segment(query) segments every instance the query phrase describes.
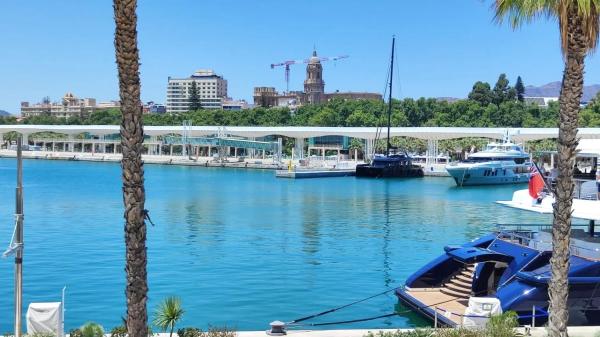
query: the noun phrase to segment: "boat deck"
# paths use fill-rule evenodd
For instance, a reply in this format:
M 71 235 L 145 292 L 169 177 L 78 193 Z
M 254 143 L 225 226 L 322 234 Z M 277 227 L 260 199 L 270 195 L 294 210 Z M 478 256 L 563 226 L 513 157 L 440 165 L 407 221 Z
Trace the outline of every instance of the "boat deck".
M 426 289 L 414 288 L 412 289 L 407 289 L 405 292 L 426 306 L 432 309 L 437 308 L 438 316 L 443 316 L 455 323 L 457 325 L 462 325 L 462 316 L 457 315 L 463 315 L 468 305 L 468 299 L 449 295 L 442 292 L 442 288 L 428 288 Z

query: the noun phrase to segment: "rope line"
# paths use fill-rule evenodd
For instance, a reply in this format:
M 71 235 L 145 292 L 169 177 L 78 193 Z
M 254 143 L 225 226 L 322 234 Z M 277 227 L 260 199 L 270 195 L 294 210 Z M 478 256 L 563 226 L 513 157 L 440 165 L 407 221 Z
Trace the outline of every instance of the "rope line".
M 325 326 L 330 325 L 347 324 L 361 322 L 390 317 L 398 315 L 400 313 L 393 312 L 395 313 L 390 313 L 373 317 L 358 319 L 349 320 L 333 322 L 317 323 L 309 323 L 293 325 L 294 326 L 312 326 L 310 327 Z
M 328 314 L 345 308 L 371 299 L 385 294 L 389 292 L 394 291 L 400 288 L 391 288 L 379 293 L 350 303 L 334 308 L 318 313 L 307 316 L 293 320 L 285 324 L 290 325 L 297 323 L 314 318 Z

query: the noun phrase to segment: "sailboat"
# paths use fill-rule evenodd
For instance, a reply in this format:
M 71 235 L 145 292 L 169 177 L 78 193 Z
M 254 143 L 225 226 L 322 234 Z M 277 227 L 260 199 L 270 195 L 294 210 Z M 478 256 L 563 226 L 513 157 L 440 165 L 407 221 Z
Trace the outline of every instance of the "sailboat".
M 375 154 L 370 164 L 362 164 L 356 166 L 356 177 L 363 177 L 386 178 L 417 177 L 424 177 L 423 168 L 412 163 L 412 158 L 406 153 L 398 153 L 396 148 L 392 147 L 390 141 L 391 114 L 392 110 L 392 94 L 395 40 L 395 36 L 392 41 L 392 46 L 391 61 L 389 83 L 389 93 L 387 117 L 387 145 L 385 154 Z

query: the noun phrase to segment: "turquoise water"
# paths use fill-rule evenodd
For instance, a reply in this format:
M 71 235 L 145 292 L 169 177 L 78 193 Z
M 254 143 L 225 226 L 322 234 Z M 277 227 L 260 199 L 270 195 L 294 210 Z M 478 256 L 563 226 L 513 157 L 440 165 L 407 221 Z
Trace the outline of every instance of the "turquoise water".
M 181 326 L 227 325 L 243 330 L 262 330 L 274 319 L 286 321 L 353 301 L 401 284 L 415 270 L 443 252 L 443 245 L 463 242 L 487 233 L 495 223 L 548 222 L 550 217 L 516 211 L 492 203 L 496 200 L 509 199 L 517 186 L 456 188 L 451 178 L 430 178 L 407 180 L 379 180 L 348 178 L 292 180 L 275 179 L 272 171 L 146 165 L 147 207 L 156 226 L 148 226 L 149 311 L 151 316 L 159 300 L 171 295 L 181 296 L 186 313 Z M 119 324 L 125 312 L 124 289 L 124 249 L 120 168 L 118 164 L 27 160 L 24 165 L 25 211 L 24 302 L 59 301 L 62 287 L 66 285 L 66 328 L 70 329 L 89 321 L 97 321 L 109 329 Z M 0 250 L 7 246 L 13 229 L 15 160 L 0 159 Z M 333 321 L 381 315 L 393 311 L 397 299 L 389 294 L 326 316 L 319 321 Z M 13 258 L 0 261 L 0 332 L 12 331 L 13 285 Z M 427 324 L 414 315 L 409 315 L 329 328 L 386 327 L 406 327 Z

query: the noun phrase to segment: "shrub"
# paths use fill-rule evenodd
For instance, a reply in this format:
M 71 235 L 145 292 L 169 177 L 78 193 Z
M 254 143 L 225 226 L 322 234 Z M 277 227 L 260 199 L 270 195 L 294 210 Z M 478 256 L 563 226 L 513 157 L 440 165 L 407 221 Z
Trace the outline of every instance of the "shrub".
M 82 331 L 78 328 L 77 328 L 69 331 L 69 336 L 72 337 L 83 337 Z
M 516 313 L 511 311 L 509 311 L 499 315 L 494 315 L 488 320 L 485 331 L 487 336 L 492 337 L 511 337 L 515 336 L 515 329 L 518 325 L 518 317 Z
M 177 330 L 178 337 L 236 337 L 236 330 L 225 327 L 211 327 L 206 331 L 196 328 L 189 327 L 183 328 Z
M 153 324 L 158 327 L 164 331 L 170 330 L 169 337 L 172 337 L 173 331 L 176 323 L 183 317 L 184 311 L 181 305 L 181 300 L 176 297 L 167 297 L 163 302 L 159 304 L 156 310 L 154 319 Z
M 104 337 L 104 330 L 101 325 L 98 324 L 93 322 L 89 322 L 85 324 L 80 328 L 81 332 L 81 337 Z
M 435 336 L 438 337 L 486 337 L 485 331 L 481 330 L 473 329 L 458 328 L 460 329 L 441 329 L 437 330 Z
M 463 328 L 447 329 L 418 329 L 407 331 L 388 331 L 386 332 L 380 331 L 376 333 L 368 332 L 364 337 L 514 337 L 519 335 L 515 330 L 518 325 L 518 317 L 516 313 L 510 311 L 499 315 L 495 315 L 490 318 L 487 323 L 485 329 L 467 329 Z
M 177 330 L 177 333 L 178 337 L 201 337 L 203 333 L 203 331 L 199 329 L 187 327 L 188 328 L 182 328 Z
M 6 332 L 2 335 L 5 337 L 14 337 L 14 336 L 13 332 Z
M 430 329 L 416 329 L 414 330 L 409 330 L 403 331 L 399 330 L 393 331 L 380 331 L 375 334 L 369 331 L 365 337 L 431 337 L 436 336 L 436 330 Z
M 127 327 L 123 325 L 115 327 L 111 330 L 111 337 L 127 337 L 128 331 L 127 332 Z
M 209 327 L 208 332 L 203 336 L 201 337 L 236 337 L 236 330 L 234 329 L 230 329 L 227 327 Z

